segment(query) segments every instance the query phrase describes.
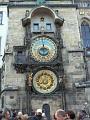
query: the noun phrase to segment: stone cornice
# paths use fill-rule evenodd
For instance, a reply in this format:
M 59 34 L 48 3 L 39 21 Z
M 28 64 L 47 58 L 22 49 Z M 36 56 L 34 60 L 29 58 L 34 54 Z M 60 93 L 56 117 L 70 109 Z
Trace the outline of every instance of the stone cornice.
M 2 2 L 1 1 L 0 6 L 3 5 L 8 5 L 10 7 L 34 7 L 39 6 L 35 3 L 37 2 Z M 62 4 L 60 3 L 61 4 L 55 3 L 46 3 L 43 5 L 50 7 L 62 7 L 73 8 L 77 8 L 77 5 L 75 4 L 71 4 L 73 3 L 69 4 L 65 4 L 67 3 Z

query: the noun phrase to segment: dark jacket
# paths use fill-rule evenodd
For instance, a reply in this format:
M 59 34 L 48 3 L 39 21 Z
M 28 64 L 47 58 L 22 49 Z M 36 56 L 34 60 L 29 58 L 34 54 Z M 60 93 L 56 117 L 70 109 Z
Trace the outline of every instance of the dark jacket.
M 43 117 L 41 116 L 36 115 L 32 117 L 31 120 L 47 120 L 46 117 Z

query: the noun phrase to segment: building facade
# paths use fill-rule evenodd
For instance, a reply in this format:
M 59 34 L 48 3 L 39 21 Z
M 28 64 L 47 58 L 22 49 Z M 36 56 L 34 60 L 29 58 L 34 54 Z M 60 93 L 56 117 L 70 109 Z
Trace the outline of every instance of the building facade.
M 2 60 L 4 53 L 5 45 L 7 36 L 8 22 L 8 18 L 7 9 L 7 5 L 0 5 L 0 69 L 2 66 Z
M 89 9 L 86 8 L 89 7 L 89 3 L 86 1 L 81 2 L 77 1 L 43 1 L 45 2 L 40 4 L 35 1 L 28 2 L 24 1 L 7 1 L 9 18 L 8 23 L 8 35 L 6 45 L 5 54 L 3 58 L 4 64 L 3 75 L 3 79 L 1 80 L 2 86 L 1 96 L 2 104 L 2 108 L 8 107 L 9 108 L 25 111 L 31 114 L 32 110 L 36 110 L 37 108 L 41 108 L 45 111 L 47 116 L 49 117 L 59 108 L 67 109 L 71 109 L 77 111 L 84 108 L 84 103 L 86 102 L 90 103 L 89 86 L 89 36 L 86 40 L 87 35 L 86 34 L 90 28 L 89 27 Z M 86 6 L 79 6 L 84 4 Z
M 7 5 L 0 5 L 0 93 L 1 91 L 1 74 L 3 61 L 2 60 L 4 53 L 5 46 L 7 35 L 8 21 L 7 7 Z M 1 98 L 0 100 L 0 109 L 1 107 Z

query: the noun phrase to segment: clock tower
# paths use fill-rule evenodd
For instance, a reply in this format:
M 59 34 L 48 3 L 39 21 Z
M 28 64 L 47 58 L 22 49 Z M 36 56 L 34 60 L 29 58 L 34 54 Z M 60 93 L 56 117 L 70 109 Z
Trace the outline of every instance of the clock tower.
M 35 110 L 39 108 L 43 110 L 48 118 L 50 120 L 50 116 L 52 116 L 56 110 L 60 108 L 65 110 L 70 109 L 77 112 L 79 109 L 83 109 L 83 104 L 89 100 L 89 93 L 86 87 L 88 87 L 87 81 L 89 72 L 86 65 L 87 61 L 87 57 L 89 58 L 89 48 L 88 51 L 88 55 L 82 45 L 82 41 L 80 33 L 81 31 L 86 34 L 87 31 L 82 31 L 89 29 L 89 20 L 84 14 L 88 16 L 89 10 L 84 12 L 85 6 L 84 9 L 78 8 L 76 4 L 72 3 L 71 0 L 63 1 L 57 1 L 59 0 L 51 1 L 39 0 L 35 1 L 21 0 L 6 0 L 9 2 L 4 3 L 0 3 L 8 6 L 8 33 L 5 50 L 5 53 L 3 57 L 3 64 L 1 72 L 2 72 L 1 77 L 1 107 L 2 109 L 6 108 L 13 109 L 32 115 L 32 110 L 37 111 Z M 89 44 L 87 36 L 83 36 L 85 39 L 85 45 Z M 80 26 L 81 17 L 83 22 Z M 82 29 L 86 27 L 88 29 Z M 83 9 L 83 14 L 81 13 Z M 89 61 L 88 64 L 89 67 Z M 5 19 L 0 19 L 3 20 Z
M 32 72 L 32 75 L 31 86 L 28 85 L 28 83 L 27 81 L 26 88 L 29 88 L 25 90 L 27 91 L 26 92 L 30 94 L 27 94 L 27 98 L 28 97 L 27 101 L 28 107 L 33 109 L 37 107 L 41 107 L 40 108 L 44 106 L 45 111 L 46 113 L 49 109 L 54 109 L 54 105 L 55 103 L 57 104 L 56 109 L 61 108 L 59 107 L 63 108 L 64 104 L 65 105 L 63 100 L 64 98 L 62 92 L 62 86 L 64 74 L 63 63 L 62 59 L 62 55 L 63 41 L 60 32 L 61 26 L 63 25 L 64 19 L 59 16 L 51 9 L 45 6 L 40 6 L 38 7 L 37 7 L 27 14 L 27 11 L 25 18 L 22 19 L 22 24 L 26 31 L 25 37 L 25 41 L 24 42 L 28 52 L 28 64 L 27 68 L 28 68 L 27 72 L 27 76 L 29 76 L 30 72 Z M 36 101 L 37 105 L 35 107 L 35 103 Z M 31 112 L 30 108 L 29 110 L 28 108 L 29 112 Z M 29 79 L 26 80 L 29 81 L 31 80 Z M 46 104 L 46 108 L 45 106 Z

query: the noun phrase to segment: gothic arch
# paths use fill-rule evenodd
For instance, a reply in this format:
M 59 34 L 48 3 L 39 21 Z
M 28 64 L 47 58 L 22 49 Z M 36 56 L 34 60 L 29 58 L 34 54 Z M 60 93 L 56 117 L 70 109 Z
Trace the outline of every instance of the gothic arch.
M 90 19 L 85 17 L 83 19 L 82 17 L 81 24 L 81 37 L 83 41 L 83 47 L 86 48 L 90 48 Z
M 43 11 L 48 13 L 49 15 L 53 17 L 54 20 L 58 19 L 62 22 L 60 23 L 63 23 L 63 18 L 57 16 L 56 14 L 52 9 L 45 6 L 40 6 L 32 10 L 29 17 L 31 18 L 34 14 L 36 14 L 40 12 L 44 12 Z
M 84 21 L 87 22 L 89 25 L 90 23 L 90 18 L 86 17 L 83 17 L 81 20 L 81 25 Z
M 32 17 L 37 15 L 41 13 L 45 13 L 52 17 L 54 21 L 54 23 L 58 23 L 60 26 L 63 25 L 64 19 L 57 15 L 52 9 L 42 5 L 42 6 L 37 7 L 34 9 L 32 9 L 32 10 L 29 15 L 30 16 L 28 16 L 23 19 L 22 20 L 23 26 L 25 26 L 28 22 L 30 25 Z

